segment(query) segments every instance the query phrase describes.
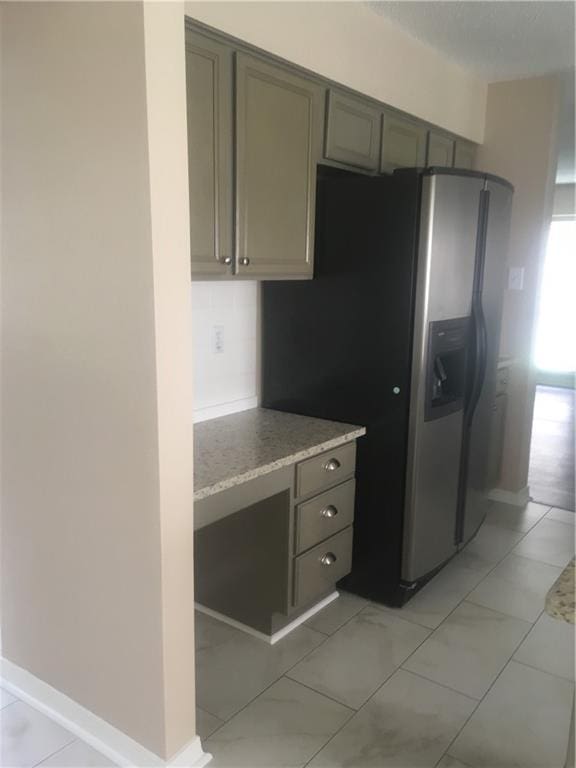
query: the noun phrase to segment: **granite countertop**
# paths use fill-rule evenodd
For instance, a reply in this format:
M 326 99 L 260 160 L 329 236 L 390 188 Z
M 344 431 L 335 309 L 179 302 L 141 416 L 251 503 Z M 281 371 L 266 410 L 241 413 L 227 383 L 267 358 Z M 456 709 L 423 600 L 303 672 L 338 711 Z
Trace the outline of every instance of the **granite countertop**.
M 351 441 L 365 434 L 365 428 L 352 425 L 260 408 L 250 410 L 198 423 L 194 428 L 194 500 L 198 501 L 214 494 Z
M 575 622 L 575 560 L 573 559 L 565 568 L 547 594 L 545 606 L 546 611 L 551 617 L 574 624 Z

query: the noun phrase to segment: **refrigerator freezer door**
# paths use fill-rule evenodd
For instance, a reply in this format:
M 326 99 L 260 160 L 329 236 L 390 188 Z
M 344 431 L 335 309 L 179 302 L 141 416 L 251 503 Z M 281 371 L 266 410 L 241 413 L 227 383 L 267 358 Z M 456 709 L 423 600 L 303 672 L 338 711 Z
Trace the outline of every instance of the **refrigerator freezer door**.
M 496 393 L 496 378 L 500 339 L 506 263 L 512 199 L 512 191 L 508 186 L 490 181 L 487 185 L 488 194 L 483 273 L 483 279 L 478 299 L 480 306 L 480 314 L 483 319 L 485 348 L 484 353 L 485 371 L 476 405 L 472 413 L 465 413 L 467 429 L 462 453 L 467 454 L 467 463 L 463 475 L 465 485 L 462 489 L 460 532 L 463 544 L 472 538 L 484 520 L 489 502 L 487 495 L 490 490 L 489 454 L 492 428 L 494 421 L 492 414 Z
M 468 318 L 471 310 L 480 196 L 484 183 L 481 177 L 438 174 L 424 177 L 423 182 L 412 369 L 407 483 L 406 490 L 402 579 L 406 582 L 414 582 L 434 570 L 456 552 L 455 536 L 457 513 L 458 487 L 463 424 L 462 408 L 439 419 L 425 420 L 425 410 L 430 329 L 433 322 Z

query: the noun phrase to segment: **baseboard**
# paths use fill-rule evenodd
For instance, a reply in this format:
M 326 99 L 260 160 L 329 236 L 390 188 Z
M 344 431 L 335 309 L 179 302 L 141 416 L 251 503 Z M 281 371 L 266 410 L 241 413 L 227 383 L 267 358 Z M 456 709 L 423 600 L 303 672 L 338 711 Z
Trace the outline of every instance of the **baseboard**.
M 488 498 L 492 500 L 505 503 L 516 506 L 525 506 L 530 501 L 529 486 L 526 486 L 519 491 L 515 492 L 497 488 L 491 490 L 488 494 Z
M 339 593 L 334 591 L 281 629 L 271 635 L 266 634 L 198 603 L 195 603 L 195 607 L 198 611 L 258 638 L 271 645 L 276 643 L 325 607 L 339 597 Z
M 5 659 L 0 659 L 0 686 L 66 729 L 122 768 L 173 768 L 201 768 L 209 763 L 212 756 L 203 751 L 199 737 L 195 736 L 188 745 L 169 761 L 165 761 L 113 726 L 64 694 L 17 665 Z

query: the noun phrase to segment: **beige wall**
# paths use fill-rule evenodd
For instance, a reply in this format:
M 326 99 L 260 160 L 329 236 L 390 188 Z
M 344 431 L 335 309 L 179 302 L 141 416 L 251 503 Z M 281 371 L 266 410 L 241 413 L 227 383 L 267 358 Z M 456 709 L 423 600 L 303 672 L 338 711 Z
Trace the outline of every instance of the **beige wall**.
M 479 143 L 483 138 L 487 86 L 431 48 L 411 37 L 374 12 L 363 2 L 185 2 L 187 15 L 293 62 Z
M 557 184 L 554 192 L 553 213 L 554 217 L 574 217 L 576 214 L 576 184 Z
M 526 487 L 527 483 L 534 389 L 531 355 L 536 305 L 545 244 L 551 215 L 557 155 L 557 124 L 559 93 L 558 82 L 553 78 L 533 78 L 491 84 L 488 89 L 485 144 L 478 151 L 477 167 L 508 178 L 515 185 L 508 264 L 524 268 L 524 291 L 506 291 L 505 296 L 501 350 L 516 359 L 509 390 L 501 487 L 515 493 Z
M 4 656 L 71 697 L 160 756 L 168 757 L 194 736 L 193 662 L 191 350 L 187 204 L 182 5 L 166 3 L 165 10 L 134 3 L 15 3 L 2 6 L 2 428 L 2 639 Z

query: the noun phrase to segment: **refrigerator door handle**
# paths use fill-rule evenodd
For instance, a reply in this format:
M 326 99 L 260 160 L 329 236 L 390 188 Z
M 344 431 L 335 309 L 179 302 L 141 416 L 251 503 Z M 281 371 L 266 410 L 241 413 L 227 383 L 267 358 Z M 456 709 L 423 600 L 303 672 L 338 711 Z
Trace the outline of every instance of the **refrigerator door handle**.
M 468 402 L 465 413 L 466 425 L 470 426 L 480 397 L 486 373 L 487 361 L 487 334 L 485 321 L 483 313 L 481 300 L 478 296 L 473 303 L 472 312 L 472 331 L 474 335 L 474 347 L 475 351 L 474 370 L 474 375 Z

